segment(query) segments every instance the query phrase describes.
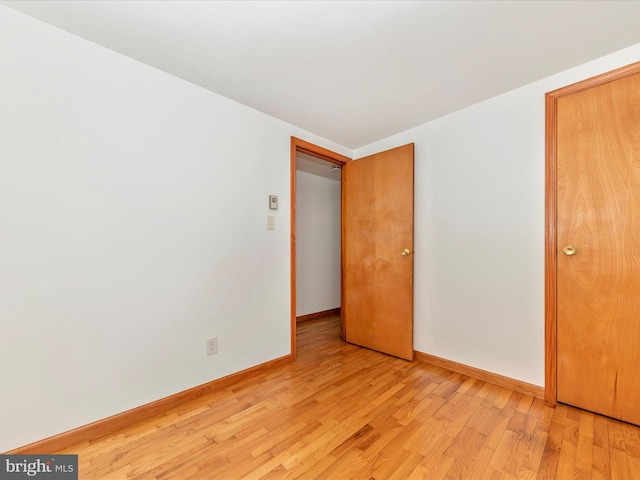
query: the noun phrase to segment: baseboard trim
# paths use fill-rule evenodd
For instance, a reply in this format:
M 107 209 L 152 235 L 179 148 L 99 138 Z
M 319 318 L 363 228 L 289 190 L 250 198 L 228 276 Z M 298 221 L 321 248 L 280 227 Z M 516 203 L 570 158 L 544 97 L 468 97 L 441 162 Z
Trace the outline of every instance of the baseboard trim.
M 341 310 L 339 306 L 338 308 L 331 309 L 314 313 L 304 315 L 296 317 L 296 323 L 300 323 L 302 322 L 330 316 L 340 315 Z
M 47 453 L 52 454 L 82 442 L 94 439 L 114 432 L 139 421 L 147 419 L 177 406 L 219 390 L 245 379 L 254 374 L 273 369 L 292 362 L 293 358 L 290 354 L 215 380 L 121 413 L 18 448 L 7 452 L 7 454 L 42 454 Z
M 540 399 L 544 399 L 544 388 L 508 377 L 497 374 L 442 358 L 417 351 L 415 351 L 415 360 L 421 361 L 426 363 L 462 374 L 521 393 L 533 396 Z

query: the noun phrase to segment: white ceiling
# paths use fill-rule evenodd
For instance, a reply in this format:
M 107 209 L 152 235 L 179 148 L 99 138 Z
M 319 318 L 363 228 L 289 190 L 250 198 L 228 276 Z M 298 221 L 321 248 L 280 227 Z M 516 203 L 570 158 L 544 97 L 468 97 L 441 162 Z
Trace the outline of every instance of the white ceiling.
M 319 158 L 301 152 L 297 152 L 296 157 L 296 169 L 307 173 L 337 181 L 341 181 L 341 169 L 335 164 Z
M 348 147 L 355 148 L 633 44 L 640 43 L 640 1 L 198 1 L 47 1 L 1 1 L 3 4 L 129 56 Z

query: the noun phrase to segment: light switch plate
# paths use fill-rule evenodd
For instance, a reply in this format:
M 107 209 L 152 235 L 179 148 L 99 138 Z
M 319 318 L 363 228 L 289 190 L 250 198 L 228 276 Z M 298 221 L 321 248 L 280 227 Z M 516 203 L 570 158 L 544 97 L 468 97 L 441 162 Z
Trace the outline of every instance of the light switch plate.
M 275 216 L 269 215 L 267 217 L 267 230 L 275 230 Z
M 270 195 L 269 198 L 269 208 L 273 210 L 277 210 L 278 208 L 278 197 L 275 195 Z

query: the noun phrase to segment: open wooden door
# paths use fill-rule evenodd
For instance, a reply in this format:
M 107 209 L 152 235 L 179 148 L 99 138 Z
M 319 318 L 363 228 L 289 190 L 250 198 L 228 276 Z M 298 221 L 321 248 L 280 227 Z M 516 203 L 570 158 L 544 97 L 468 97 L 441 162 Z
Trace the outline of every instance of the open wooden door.
M 410 144 L 356 160 L 343 166 L 342 175 L 342 235 L 343 293 L 342 310 L 345 341 L 408 360 L 413 360 L 413 241 L 414 145 Z

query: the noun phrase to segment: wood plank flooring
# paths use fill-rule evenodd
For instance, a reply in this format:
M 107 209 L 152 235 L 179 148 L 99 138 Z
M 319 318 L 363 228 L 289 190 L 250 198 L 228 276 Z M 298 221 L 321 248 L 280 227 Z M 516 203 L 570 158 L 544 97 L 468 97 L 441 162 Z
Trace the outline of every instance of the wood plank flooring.
M 427 479 L 431 480 L 566 479 L 598 479 L 631 480 L 640 478 L 640 428 L 564 405 L 553 406 L 531 397 L 420 362 L 408 362 L 339 341 L 339 321 L 337 317 L 306 322 L 298 326 L 298 361 L 267 373 L 258 373 L 242 382 L 105 437 L 71 447 L 59 453 L 79 453 L 80 480 L 150 480 L 315 479 Z

